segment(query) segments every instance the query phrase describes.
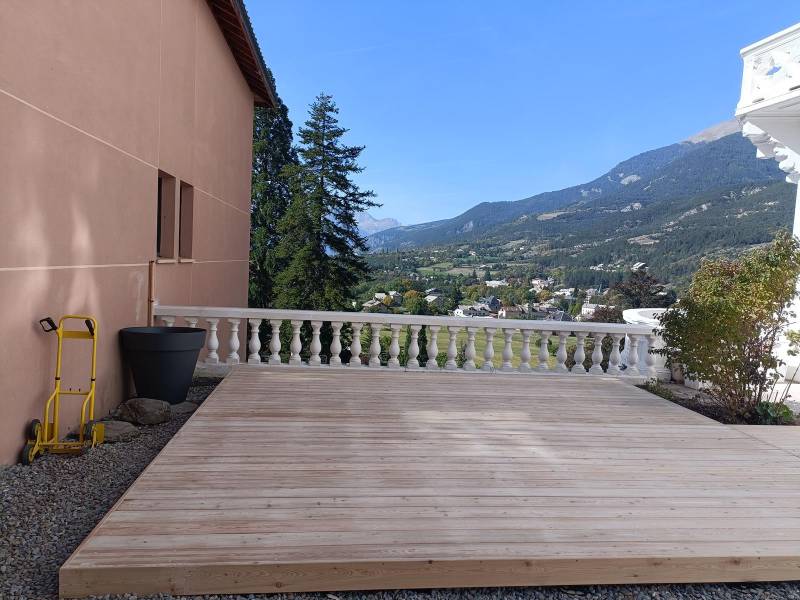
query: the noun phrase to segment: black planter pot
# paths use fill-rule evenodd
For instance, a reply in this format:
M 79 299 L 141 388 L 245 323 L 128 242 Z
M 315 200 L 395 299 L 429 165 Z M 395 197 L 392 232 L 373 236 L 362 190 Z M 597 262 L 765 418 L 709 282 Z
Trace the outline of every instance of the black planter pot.
M 132 372 L 137 395 L 141 397 L 155 398 L 175 404 L 185 401 L 189 389 L 199 353 L 205 344 L 206 330 L 197 328 L 179 327 L 131 327 L 120 330 L 120 339 L 124 356 Z

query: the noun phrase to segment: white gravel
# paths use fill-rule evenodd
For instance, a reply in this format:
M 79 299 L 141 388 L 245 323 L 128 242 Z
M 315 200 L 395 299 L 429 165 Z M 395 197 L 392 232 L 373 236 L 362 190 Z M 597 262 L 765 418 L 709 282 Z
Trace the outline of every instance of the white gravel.
M 76 457 L 48 456 L 37 459 L 31 467 L 18 466 L 0 467 L 0 600 L 57 600 L 58 568 L 190 415 L 174 415 L 169 423 L 141 428 L 142 434 L 128 441 L 104 445 Z M 227 595 L 205 597 L 214 600 L 268 599 L 273 600 L 571 600 L 575 598 L 641 600 L 647 599 L 678 600 L 708 599 L 717 600 L 761 599 L 766 600 L 800 600 L 800 583 L 771 584 L 638 586 L 599 586 L 575 588 L 516 588 L 384 591 L 380 592 L 260 595 Z M 198 380 L 190 391 L 190 399 L 199 403 L 209 394 L 216 383 L 212 380 Z M 122 596 L 103 596 L 111 600 L 171 600 L 171 595 L 139 596 L 130 594 Z

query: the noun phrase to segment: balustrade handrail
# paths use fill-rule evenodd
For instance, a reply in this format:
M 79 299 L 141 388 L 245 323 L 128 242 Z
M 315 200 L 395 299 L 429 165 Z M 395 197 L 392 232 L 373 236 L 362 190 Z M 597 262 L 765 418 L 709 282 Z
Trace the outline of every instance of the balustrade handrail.
M 204 364 L 238 364 L 242 358 L 240 335 L 244 336 L 247 363 L 269 367 L 285 365 L 302 366 L 359 367 L 437 371 L 470 371 L 610 375 L 639 379 L 659 376 L 663 369 L 659 369 L 652 349 L 660 343 L 658 333 L 652 325 L 538 320 L 494 319 L 442 316 L 330 311 L 163 305 L 155 304 L 153 314 L 170 328 L 181 318 L 190 327 L 208 327 Z M 280 328 L 287 322 L 291 327 L 291 341 L 286 348 L 281 338 Z M 426 325 L 428 329 L 425 353 L 429 358 L 421 360 L 421 334 Z M 324 323 L 330 323 L 329 348 L 322 348 Z M 387 326 L 390 330 L 389 348 L 382 347 L 381 332 Z M 220 333 L 228 336 L 227 351 L 220 358 Z M 367 348 L 362 347 L 361 332 L 366 329 L 372 334 Z M 477 351 L 477 335 L 481 331 L 485 344 L 481 358 Z M 269 323 L 269 340 L 266 346 L 262 343 L 262 325 Z M 401 352 L 400 337 L 405 327 L 407 351 Z M 502 350 L 495 359 L 494 340 L 501 342 Z M 573 358 L 569 355 L 568 340 L 574 334 Z M 310 341 L 302 333 L 305 322 L 310 325 Z M 515 337 L 522 344 L 517 356 L 514 350 Z M 556 355 L 551 357 L 551 340 L 557 343 Z M 460 351 L 458 338 L 464 331 L 466 335 Z M 343 342 L 350 340 L 349 350 L 344 353 Z M 352 336 L 343 329 L 346 323 L 350 324 Z M 446 360 L 442 368 L 436 359 Z M 447 351 L 439 349 L 440 341 Z
M 562 321 L 522 319 L 503 319 L 472 317 L 455 317 L 443 315 L 408 315 L 385 313 L 347 312 L 303 310 L 169 305 L 155 304 L 153 314 L 157 316 L 171 316 L 178 317 L 260 319 L 269 320 L 337 322 L 341 323 L 356 322 L 364 324 L 446 326 L 466 328 L 481 328 L 512 329 L 536 331 L 546 330 L 554 332 L 594 333 L 647 335 L 654 333 L 653 327 L 644 325 L 592 322 Z

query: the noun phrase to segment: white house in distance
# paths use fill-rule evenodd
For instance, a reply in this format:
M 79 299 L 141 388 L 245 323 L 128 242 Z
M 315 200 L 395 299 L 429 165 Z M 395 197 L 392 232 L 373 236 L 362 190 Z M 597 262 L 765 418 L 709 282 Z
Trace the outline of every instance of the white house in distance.
M 742 133 L 755 145 L 758 158 L 776 160 L 787 175 L 787 181 L 796 184 L 800 181 L 800 23 L 744 48 L 740 51 L 744 64 L 741 95 L 736 111 L 736 116 L 742 125 Z M 784 346 L 782 359 L 787 363 L 786 374 L 796 381 L 800 379 L 798 357 L 789 357 Z M 793 234 L 800 237 L 800 212 L 796 203 L 794 215 Z M 800 314 L 800 303 L 796 303 L 795 313 Z

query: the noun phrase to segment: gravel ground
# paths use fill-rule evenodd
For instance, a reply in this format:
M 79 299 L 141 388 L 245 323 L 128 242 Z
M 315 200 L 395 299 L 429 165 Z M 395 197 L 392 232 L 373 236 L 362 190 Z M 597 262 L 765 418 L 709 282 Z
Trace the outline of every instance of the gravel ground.
M 189 415 L 180 415 L 165 424 L 141 428 L 141 435 L 128 441 L 104 445 L 73 457 L 50 455 L 37 459 L 31 467 L 20 466 L 0 467 L 0 600 L 56 600 L 59 567 L 139 474 L 187 419 Z M 211 600 L 243 600 L 248 599 L 299 600 L 571 600 L 576 598 L 633 600 L 646 599 L 679 600 L 706 599 L 732 600 L 749 599 L 800 600 L 800 583 L 772 584 L 641 586 L 599 586 L 576 588 L 513 588 L 367 592 L 361 593 L 255 595 L 230 595 L 205 597 Z M 201 403 L 217 384 L 213 379 L 195 380 L 188 399 Z M 110 600 L 171 600 L 171 595 L 139 596 L 129 594 L 122 596 L 103 596 Z

